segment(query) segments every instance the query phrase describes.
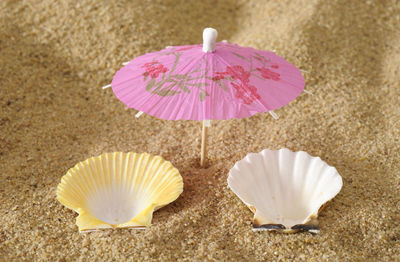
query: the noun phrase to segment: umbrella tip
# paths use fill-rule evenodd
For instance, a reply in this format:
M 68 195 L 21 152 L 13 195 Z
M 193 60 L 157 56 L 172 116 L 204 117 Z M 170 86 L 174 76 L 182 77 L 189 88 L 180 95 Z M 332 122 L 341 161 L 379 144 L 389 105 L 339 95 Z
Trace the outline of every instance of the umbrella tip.
M 203 52 L 214 52 L 215 50 L 216 41 L 218 34 L 217 30 L 216 30 L 213 28 L 205 28 L 203 32 Z

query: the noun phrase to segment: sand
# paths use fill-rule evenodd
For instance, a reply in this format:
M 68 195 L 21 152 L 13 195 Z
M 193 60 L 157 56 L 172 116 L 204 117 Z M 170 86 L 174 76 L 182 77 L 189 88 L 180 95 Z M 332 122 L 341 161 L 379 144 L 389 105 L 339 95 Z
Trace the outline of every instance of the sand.
M 400 261 L 400 156 L 400 97 L 400 3 L 396 1 L 229 1 L 225 0 L 187 1 L 121 1 L 114 3 L 93 0 L 71 1 L 36 0 L 24 1 L 1 0 L 0 5 L 0 180 L 0 261 L 9 261 L 242 261 Z M 135 120 L 136 110 L 127 110 L 110 89 L 103 91 L 100 86 L 109 84 L 122 63 L 142 54 L 171 45 L 201 43 L 203 27 L 216 27 L 220 38 L 255 48 L 273 50 L 305 71 L 306 88 L 315 95 L 302 94 L 295 101 L 276 111 L 280 119 L 274 120 L 268 113 L 241 120 L 213 121 L 210 131 L 209 168 L 198 168 L 201 124 L 193 121 L 164 121 L 145 115 Z M 153 225 L 145 230 L 112 230 L 80 234 L 75 225 L 76 213 L 62 206 L 55 198 L 55 190 L 62 176 L 77 163 L 91 156 L 114 151 L 147 152 L 160 155 L 169 160 L 180 170 L 185 183 L 184 192 L 177 201 L 154 213 Z M 320 235 L 251 232 L 252 213 L 227 187 L 226 179 L 229 169 L 249 152 L 258 152 L 265 148 L 276 149 L 285 147 L 294 150 L 304 150 L 336 167 L 343 178 L 344 186 L 336 198 L 327 205 L 320 215 Z

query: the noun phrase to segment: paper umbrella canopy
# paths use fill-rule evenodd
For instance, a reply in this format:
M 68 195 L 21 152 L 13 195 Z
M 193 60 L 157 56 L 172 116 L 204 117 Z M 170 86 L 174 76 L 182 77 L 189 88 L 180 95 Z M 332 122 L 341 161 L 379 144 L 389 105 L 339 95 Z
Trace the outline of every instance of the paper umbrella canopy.
M 304 89 L 305 82 L 300 70 L 273 52 L 259 50 L 249 47 L 243 47 L 225 42 L 216 42 L 217 30 L 210 28 L 206 28 L 203 33 L 203 44 L 168 47 L 158 52 L 150 53 L 138 57 L 129 62 L 116 73 L 110 86 L 117 97 L 128 107 L 165 120 L 215 120 L 250 117 L 255 114 L 275 110 L 287 104 L 296 98 Z M 202 160 L 205 150 L 206 122 L 203 122 Z

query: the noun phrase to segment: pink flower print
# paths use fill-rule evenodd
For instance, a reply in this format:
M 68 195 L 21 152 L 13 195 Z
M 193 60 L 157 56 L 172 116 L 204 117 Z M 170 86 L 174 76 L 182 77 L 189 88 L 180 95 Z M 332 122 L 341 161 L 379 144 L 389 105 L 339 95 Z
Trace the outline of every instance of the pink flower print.
M 213 76 L 212 79 L 214 81 L 216 81 L 224 79 L 225 77 L 225 76 L 221 74 L 219 75 Z
M 226 74 L 230 75 L 233 79 L 238 80 L 239 80 L 243 83 L 249 83 L 250 79 L 250 72 L 245 70 L 242 66 L 238 65 L 237 65 L 230 67 L 229 65 L 226 70 Z
M 242 99 L 245 104 L 249 105 L 251 104 L 256 100 L 261 98 L 259 94 L 257 93 L 257 89 L 253 86 L 247 84 L 241 83 L 242 84 L 237 84 L 233 82 L 231 82 L 231 84 L 235 89 L 235 97 L 239 99 Z
M 227 66 L 226 71 L 224 72 L 217 72 L 212 78 L 213 81 L 216 81 L 224 79 L 228 77 L 231 77 L 226 79 L 232 80 L 231 84 L 235 91 L 235 97 L 239 99 L 243 100 L 244 103 L 249 105 L 253 103 L 257 99 L 261 98 L 259 94 L 258 95 L 257 90 L 253 85 L 249 85 L 251 73 L 247 71 L 240 65 L 233 66 Z
M 276 81 L 280 80 L 280 74 L 272 71 L 269 69 L 264 67 L 262 68 L 257 68 L 257 70 L 261 72 L 261 76 L 266 79 L 270 79 Z
M 240 80 L 243 83 L 249 83 L 251 74 L 250 72 L 245 70 L 242 66 L 238 65 L 234 65 L 236 66 L 227 66 L 226 71 L 224 72 L 216 72 L 216 76 L 215 74 L 212 78 L 212 80 L 216 81 L 224 79 L 227 76 L 229 76 L 236 80 Z
M 279 67 L 280 66 L 276 64 L 273 64 L 272 63 L 271 68 L 278 69 Z
M 193 46 L 186 46 L 188 47 L 183 47 L 176 50 L 175 49 L 176 52 L 180 51 L 184 51 L 194 48 Z
M 146 71 L 143 74 L 145 77 L 150 75 L 151 78 L 156 78 L 158 77 L 160 73 L 164 73 L 169 70 L 157 61 L 152 61 L 154 62 L 149 62 L 143 65 L 142 68 L 145 68 Z
M 224 79 L 225 77 L 229 75 L 227 72 L 216 72 L 214 76 L 212 78 L 213 81 L 216 81 Z

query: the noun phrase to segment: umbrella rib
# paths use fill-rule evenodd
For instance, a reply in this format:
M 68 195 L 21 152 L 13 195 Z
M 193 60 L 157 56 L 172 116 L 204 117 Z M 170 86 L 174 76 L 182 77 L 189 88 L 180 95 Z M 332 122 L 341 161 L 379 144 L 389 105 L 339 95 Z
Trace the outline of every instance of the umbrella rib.
M 193 112 L 196 112 L 197 116 L 198 115 L 200 111 L 198 110 L 195 111 L 196 99 L 199 99 L 197 94 L 196 96 L 192 95 L 191 98 L 191 99 L 190 103 L 188 99 L 183 100 L 185 101 L 183 102 L 189 105 L 189 111 L 188 115 L 189 115 L 191 119 L 195 119 L 197 118 L 193 116 Z M 196 68 L 195 71 L 197 70 L 201 70 L 201 63 L 197 63 L 199 64 L 194 67 Z M 195 90 L 199 93 L 202 91 L 198 91 L 199 90 L 198 88 L 197 90 Z M 193 79 L 197 81 L 200 79 Z M 192 90 L 192 92 L 196 92 L 194 91 Z M 197 62 L 199 61 L 197 60 L 196 60 Z
M 146 102 L 139 103 L 142 105 L 146 103 L 149 99 L 155 95 L 156 94 L 151 93 L 151 95 L 146 97 L 147 98 L 142 99 L 146 101 Z M 129 81 L 132 81 L 132 78 L 128 78 L 130 79 L 126 79 L 126 80 L 119 83 L 117 84 L 119 85 L 123 83 L 125 83 Z M 140 110 L 140 108 L 143 106 L 135 106 L 135 109 Z M 128 105 L 133 103 L 130 102 L 129 104 L 128 102 L 126 103 L 129 107 L 131 105 Z M 151 115 L 154 115 L 150 113 L 151 112 L 145 112 Z M 128 85 L 127 88 L 131 88 L 129 86 L 131 85 Z M 176 60 L 172 63 L 175 64 Z
M 191 68 L 191 67 L 197 60 L 194 58 L 182 68 L 181 67 L 180 71 L 184 71 L 187 68 Z M 171 115 L 167 118 L 174 119 L 173 117 L 175 117 L 178 113 L 176 109 L 177 108 L 180 106 L 180 103 L 175 103 L 174 109 L 173 112 L 175 112 L 175 115 Z M 164 107 L 164 109 L 166 108 L 172 103 L 173 99 L 171 99 L 169 103 Z M 157 115 L 155 111 L 154 114 L 150 114 L 153 115 Z M 157 101 L 160 102 L 161 102 L 162 99 L 161 99 Z M 161 107 L 159 107 L 158 110 L 161 110 Z M 152 95 L 157 95 L 155 94 L 154 94 Z M 186 101 L 185 99 L 184 101 Z
M 276 120 L 280 117 L 272 110 L 270 111 L 268 111 L 271 116 Z
M 230 66 L 231 65 L 220 56 L 215 56 L 218 57 L 219 61 L 226 66 Z M 230 88 L 228 88 L 226 89 L 230 91 L 225 91 L 229 93 L 231 97 L 231 101 L 232 101 L 236 100 L 234 98 L 233 92 L 231 91 L 232 89 Z
M 314 94 L 313 93 L 309 91 L 304 89 L 304 92 L 308 94 L 313 96 Z
M 139 111 L 135 116 L 137 118 L 139 118 L 144 112 L 143 111 Z

